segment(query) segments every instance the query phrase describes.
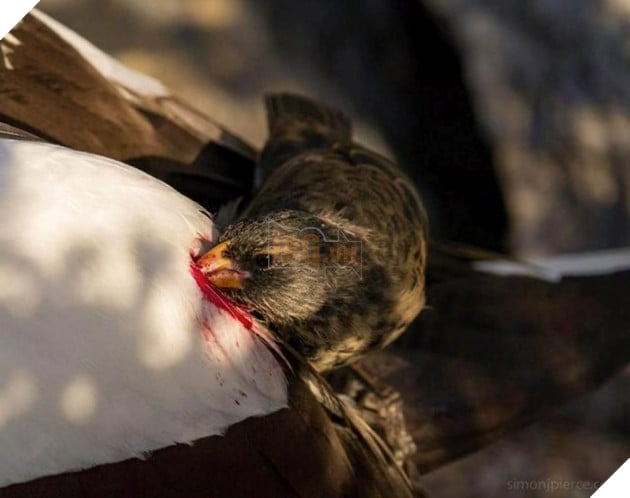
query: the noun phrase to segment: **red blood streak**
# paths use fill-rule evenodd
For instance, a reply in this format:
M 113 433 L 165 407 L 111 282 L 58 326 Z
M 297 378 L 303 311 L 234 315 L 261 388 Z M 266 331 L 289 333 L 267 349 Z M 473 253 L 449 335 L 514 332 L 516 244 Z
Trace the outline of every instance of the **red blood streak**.
M 199 288 L 206 299 L 217 307 L 226 311 L 233 317 L 238 320 L 249 330 L 253 328 L 253 321 L 251 316 L 245 308 L 231 301 L 224 296 L 217 287 L 212 284 L 205 276 L 193 260 L 190 265 L 190 270 L 193 277 Z
M 193 277 L 204 297 L 207 300 L 217 307 L 226 311 L 234 318 L 241 322 L 245 328 L 249 330 L 261 339 L 274 351 L 282 358 L 291 371 L 292 367 L 283 352 L 267 329 L 255 324 L 251 315 L 246 308 L 226 298 L 217 287 L 210 282 L 196 263 L 195 255 L 191 252 L 190 257 L 191 257 L 190 270 Z M 273 375 L 270 371 L 269 376 Z M 211 328 L 207 332 L 211 332 Z

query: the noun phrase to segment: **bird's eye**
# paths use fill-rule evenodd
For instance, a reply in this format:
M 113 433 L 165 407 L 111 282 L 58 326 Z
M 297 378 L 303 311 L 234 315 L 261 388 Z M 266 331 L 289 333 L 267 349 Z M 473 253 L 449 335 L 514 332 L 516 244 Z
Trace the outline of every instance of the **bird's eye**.
M 273 264 L 273 257 L 269 254 L 260 254 L 255 257 L 255 262 L 258 267 L 263 269 L 268 268 L 270 268 Z

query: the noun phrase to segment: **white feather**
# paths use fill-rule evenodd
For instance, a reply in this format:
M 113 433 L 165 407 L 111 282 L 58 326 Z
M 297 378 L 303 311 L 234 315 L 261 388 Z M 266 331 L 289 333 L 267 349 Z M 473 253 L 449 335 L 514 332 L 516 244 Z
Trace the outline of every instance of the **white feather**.
M 229 426 L 249 416 L 266 414 L 286 406 L 287 395 L 283 371 L 271 352 L 243 325 L 205 300 L 190 273 L 190 251 L 198 246 L 198 236 L 212 239 L 214 227 L 199 206 L 161 182 L 133 168 L 108 159 L 47 144 L 5 139 L 0 140 L 0 375 L 0 487 L 46 475 L 124 459 L 177 442 L 187 442 L 209 435 L 222 434 Z M 206 322 L 213 334 L 203 329 Z
M 476 270 L 483 272 L 500 275 L 522 275 L 552 282 L 559 282 L 563 277 L 574 276 L 588 276 L 606 274 L 630 269 L 630 248 L 623 248 L 582 253 L 563 254 L 547 257 L 523 258 L 524 264 L 511 261 L 483 261 L 477 262 L 473 265 Z

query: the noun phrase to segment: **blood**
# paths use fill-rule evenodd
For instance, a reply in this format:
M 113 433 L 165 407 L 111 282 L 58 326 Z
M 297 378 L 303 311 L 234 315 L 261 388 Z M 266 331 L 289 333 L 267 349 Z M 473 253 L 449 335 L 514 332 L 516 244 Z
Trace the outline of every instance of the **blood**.
M 234 318 L 241 322 L 250 331 L 253 326 L 253 320 L 247 309 L 233 302 L 224 296 L 217 287 L 212 284 L 205 276 L 193 259 L 190 265 L 190 270 L 193 277 L 199 288 L 206 299 L 217 307 L 226 311 Z
M 279 346 L 266 328 L 255 325 L 252 315 L 246 308 L 226 298 L 219 289 L 207 279 L 202 271 L 196 263 L 195 255 L 191 252 L 190 255 L 191 259 L 190 270 L 193 277 L 205 299 L 217 307 L 226 311 L 234 318 L 238 320 L 243 326 L 261 339 L 274 351 L 281 357 L 291 371 L 292 369 L 290 363 Z

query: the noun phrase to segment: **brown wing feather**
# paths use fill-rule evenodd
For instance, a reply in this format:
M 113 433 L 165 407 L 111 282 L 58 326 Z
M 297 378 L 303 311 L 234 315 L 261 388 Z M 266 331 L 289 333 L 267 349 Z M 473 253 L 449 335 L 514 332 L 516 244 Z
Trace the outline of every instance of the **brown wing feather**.
M 155 98 L 133 94 L 105 78 L 79 52 L 33 15 L 29 15 L 10 33 L 21 42 L 12 55 L 12 71 L 0 65 L 0 121 L 17 127 L 52 142 L 130 163 L 165 181 L 213 211 L 234 197 L 250 195 L 253 184 L 255 151 L 242 140 L 172 96 Z

